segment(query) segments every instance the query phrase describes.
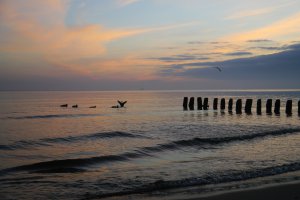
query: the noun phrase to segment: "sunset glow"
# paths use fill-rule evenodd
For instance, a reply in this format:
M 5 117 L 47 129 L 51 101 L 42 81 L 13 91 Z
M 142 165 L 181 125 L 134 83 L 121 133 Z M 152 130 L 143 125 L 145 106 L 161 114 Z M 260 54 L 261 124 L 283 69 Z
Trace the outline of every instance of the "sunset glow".
M 234 0 L 219 1 L 177 0 L 105 0 L 101 1 L 91 0 L 45 0 L 41 1 L 31 0 L 1 0 L 0 5 L 0 68 L 0 90 L 129 90 L 142 88 L 153 89 L 253 89 L 257 87 L 230 76 L 225 73 L 221 76 L 210 68 L 219 65 L 224 67 L 224 71 L 239 77 L 245 62 L 249 62 L 247 73 L 254 77 L 257 73 L 270 73 L 274 68 L 277 74 L 268 74 L 271 79 L 257 79 L 259 88 L 299 88 L 299 78 L 290 75 L 299 74 L 300 62 L 294 55 L 300 54 L 300 2 L 295 0 L 257 1 L 242 2 Z M 279 66 L 271 65 L 276 57 L 285 54 L 281 59 L 290 58 L 285 62 L 287 66 Z M 271 63 L 263 66 L 256 59 L 262 56 L 266 63 Z M 283 74 L 282 78 L 278 80 L 278 74 Z

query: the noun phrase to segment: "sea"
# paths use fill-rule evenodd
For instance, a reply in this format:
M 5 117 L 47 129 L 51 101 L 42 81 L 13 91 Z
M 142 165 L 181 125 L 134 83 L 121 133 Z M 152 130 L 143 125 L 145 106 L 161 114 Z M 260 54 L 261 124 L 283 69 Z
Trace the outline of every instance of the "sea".
M 206 195 L 238 189 L 244 189 L 274 184 L 283 184 L 300 180 L 300 118 L 298 112 L 298 102 L 300 98 L 300 90 L 256 90 L 184 91 L 76 91 L 0 92 L 0 199 L 76 199 L 181 199 L 184 195 L 193 196 Z M 198 110 L 196 100 L 194 110 L 183 110 L 183 97 L 196 97 L 209 98 L 209 110 Z M 266 99 L 273 99 L 273 108 L 276 98 L 281 100 L 280 114 L 266 113 Z M 213 98 L 226 98 L 226 110 L 212 110 Z M 244 106 L 246 99 L 253 99 L 252 113 L 244 113 Z M 243 112 L 237 115 L 235 111 L 235 101 L 242 98 Z M 285 114 L 285 104 L 288 99 L 293 101 L 292 115 Z M 262 114 L 256 114 L 256 99 L 262 99 Z M 233 98 L 233 112 L 228 112 L 227 106 L 229 98 Z M 124 108 L 112 108 L 119 101 L 127 101 Z M 68 104 L 68 107 L 59 107 L 63 104 Z M 78 108 L 71 107 L 77 104 Z

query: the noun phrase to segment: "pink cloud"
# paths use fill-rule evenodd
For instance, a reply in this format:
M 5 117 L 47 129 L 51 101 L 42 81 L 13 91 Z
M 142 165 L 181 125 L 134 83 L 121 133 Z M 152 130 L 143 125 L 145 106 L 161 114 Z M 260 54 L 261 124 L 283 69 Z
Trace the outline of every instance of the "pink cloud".
M 99 25 L 89 25 L 72 27 L 68 27 L 64 24 L 64 20 L 68 6 L 68 1 L 52 0 L 47 0 L 39 1 L 29 0 L 25 2 L 17 0 L 5 0 L 0 3 L 1 14 L 0 25 L 8 34 L 1 38 L 2 45 L 0 47 L 0 52 L 4 52 L 14 54 L 34 54 L 54 66 L 58 66 L 76 73 L 92 77 L 101 77 L 105 78 L 110 77 L 115 77 L 117 72 L 122 72 L 123 76 L 118 78 L 139 79 L 140 76 L 150 80 L 154 75 L 155 69 L 151 66 L 154 62 L 147 60 L 143 62 L 133 56 L 124 56 L 118 59 L 104 60 L 100 58 L 106 54 L 106 44 L 112 41 L 122 38 L 136 35 L 154 31 L 162 31 L 170 29 L 192 25 L 194 22 L 190 23 L 159 27 L 135 29 L 107 29 Z M 79 62 L 85 59 L 91 58 L 98 58 L 93 62 Z
M 68 27 L 63 24 L 67 3 L 56 0 L 50 0 L 36 1 L 30 0 L 26 1 L 10 0 L 0 2 L 1 15 L 0 22 L 1 29 L 5 29 L 6 33 L 1 39 L 0 51 L 12 54 L 34 54 L 38 57 L 42 57 L 46 61 L 51 64 L 65 68 L 83 75 L 89 75 L 95 70 L 92 64 L 85 65 L 77 63 L 79 59 L 95 57 L 105 54 L 106 50 L 105 44 L 110 41 L 140 33 L 146 30 L 107 30 L 99 25 L 89 25 L 77 27 Z M 99 64 L 104 71 L 111 66 Z

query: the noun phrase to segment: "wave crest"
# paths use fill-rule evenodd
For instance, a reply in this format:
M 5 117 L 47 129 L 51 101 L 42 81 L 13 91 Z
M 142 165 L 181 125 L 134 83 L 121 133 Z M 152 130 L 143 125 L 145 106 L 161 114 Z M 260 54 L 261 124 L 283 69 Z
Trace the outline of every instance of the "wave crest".
M 182 140 L 174 141 L 169 143 L 161 144 L 149 147 L 143 147 L 131 152 L 128 152 L 116 155 L 111 155 L 94 157 L 84 158 L 57 160 L 42 162 L 26 165 L 5 169 L 0 172 L 0 174 L 4 172 L 19 171 L 27 170 L 28 171 L 37 172 L 41 170 L 48 172 L 55 171 L 55 169 L 59 169 L 62 171 L 63 168 L 78 168 L 90 165 L 99 164 L 108 162 L 129 161 L 127 160 L 143 157 L 152 156 L 151 153 L 153 153 L 176 149 L 180 148 L 185 147 L 197 146 L 197 148 L 213 148 L 217 145 L 221 145 L 225 143 L 235 142 L 240 141 L 250 140 L 263 137 L 271 136 L 275 136 L 294 133 L 299 133 L 300 129 L 285 129 L 283 130 L 273 131 L 258 133 L 250 135 L 236 136 L 231 137 L 209 138 L 195 138 L 188 140 Z M 109 137 L 124 136 L 135 137 L 134 135 L 127 133 L 115 132 L 103 134 L 101 137 Z M 100 135 L 94 134 L 87 137 L 100 137 Z
M 113 132 L 103 132 L 84 135 L 74 136 L 61 137 L 53 138 L 44 138 L 37 140 L 21 140 L 8 145 L 0 145 L 0 150 L 10 150 L 25 149 L 33 147 L 37 147 L 50 146 L 54 144 L 61 143 L 68 143 L 79 142 L 89 140 L 100 139 L 121 138 L 148 138 L 148 137 L 140 135 L 123 132 L 117 131 Z
M 98 199 L 103 198 L 120 196 L 138 194 L 146 193 L 163 190 L 181 188 L 193 186 L 199 186 L 204 185 L 225 183 L 229 182 L 246 180 L 261 177 L 271 176 L 300 170 L 300 162 L 295 162 L 293 163 L 286 164 L 259 169 L 250 170 L 242 171 L 234 171 L 236 172 L 229 171 L 221 172 L 213 174 L 208 174 L 201 177 L 185 178 L 186 179 L 174 180 L 169 181 L 159 180 L 154 182 L 140 187 L 125 191 L 110 193 L 102 194 L 104 193 L 98 194 L 89 194 L 85 195 L 84 199 Z

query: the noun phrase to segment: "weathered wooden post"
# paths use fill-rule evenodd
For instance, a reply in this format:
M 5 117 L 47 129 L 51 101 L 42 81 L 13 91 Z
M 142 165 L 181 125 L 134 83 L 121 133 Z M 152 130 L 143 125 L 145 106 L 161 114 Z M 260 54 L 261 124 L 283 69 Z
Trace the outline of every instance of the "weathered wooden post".
M 230 98 L 228 104 L 228 111 L 231 112 L 232 112 L 233 106 L 233 100 L 234 99 Z
M 194 110 L 194 97 L 191 97 L 189 103 L 189 108 L 190 110 Z
M 197 99 L 197 108 L 198 110 L 202 110 L 202 99 L 203 98 L 199 97 Z
M 288 115 L 292 115 L 292 100 L 287 100 L 286 105 L 286 114 Z
M 216 110 L 218 109 L 218 98 L 214 98 L 213 103 L 213 109 Z
M 261 115 L 261 109 L 262 103 L 261 99 L 258 99 L 257 102 L 257 114 L 260 115 Z
M 272 114 L 272 99 L 267 99 L 266 108 L 266 113 L 268 114 Z
M 184 97 L 183 102 L 183 109 L 186 110 L 188 109 L 188 97 Z
M 226 102 L 225 104 L 225 98 L 222 98 L 221 101 L 221 110 L 225 110 L 225 106 Z
M 208 104 L 208 98 L 204 98 L 203 108 L 204 110 L 208 110 L 209 105 Z
M 278 99 L 275 101 L 275 105 L 274 112 L 277 116 L 278 115 L 280 114 L 280 99 Z
M 252 104 L 253 100 L 252 99 L 248 99 L 247 98 L 245 107 L 245 111 L 247 114 L 251 114 L 252 113 L 251 108 L 252 110 Z
M 240 99 L 238 99 L 236 103 L 236 112 L 237 114 L 241 114 L 242 112 L 242 100 Z

